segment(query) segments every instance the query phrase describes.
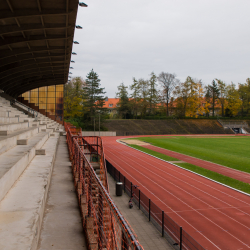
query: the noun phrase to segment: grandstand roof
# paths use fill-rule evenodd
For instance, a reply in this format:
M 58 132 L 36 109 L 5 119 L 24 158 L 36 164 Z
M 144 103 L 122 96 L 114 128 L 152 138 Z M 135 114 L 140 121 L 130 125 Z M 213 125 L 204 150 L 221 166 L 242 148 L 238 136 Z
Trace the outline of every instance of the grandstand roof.
M 78 5 L 78 0 L 7 0 L 0 0 L 0 88 L 10 95 L 15 97 L 31 89 L 43 86 L 65 84 L 68 79 L 69 66 L 71 58 L 72 46 L 74 32 Z

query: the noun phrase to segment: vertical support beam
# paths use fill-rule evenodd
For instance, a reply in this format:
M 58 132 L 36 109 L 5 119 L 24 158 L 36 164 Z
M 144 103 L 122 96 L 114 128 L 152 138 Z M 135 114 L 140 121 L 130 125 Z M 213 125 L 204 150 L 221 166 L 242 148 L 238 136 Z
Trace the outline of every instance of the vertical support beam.
M 133 185 L 131 181 L 131 190 L 130 191 L 131 195 L 130 193 L 131 196 L 129 197 L 132 197 L 133 191 Z
M 124 250 L 128 250 L 129 248 L 128 240 L 127 239 L 123 231 L 122 233 L 122 244 L 121 249 Z
M 182 227 L 180 227 L 180 250 L 182 250 Z
M 151 199 L 149 199 L 149 222 L 151 218 Z
M 92 199 L 92 179 L 91 172 L 89 171 L 88 186 L 88 217 L 91 217 L 92 213 L 92 205 L 91 207 L 92 203 L 91 205 Z
M 82 156 L 82 171 L 83 183 L 82 181 L 83 185 L 83 188 L 82 186 L 83 190 L 83 194 L 85 194 L 86 190 L 85 191 L 85 186 L 86 174 L 85 161 Z
M 98 213 L 98 239 L 99 237 L 98 242 L 98 250 L 102 250 L 103 248 L 103 239 L 102 239 L 104 235 L 103 234 L 103 198 L 101 190 L 99 188 L 99 201 L 98 208 L 99 206 Z
M 140 208 L 140 196 L 141 192 L 140 194 L 140 188 L 139 191 L 139 210 Z
M 164 230 L 165 232 L 164 227 L 164 211 L 162 211 L 162 237 L 164 237 Z

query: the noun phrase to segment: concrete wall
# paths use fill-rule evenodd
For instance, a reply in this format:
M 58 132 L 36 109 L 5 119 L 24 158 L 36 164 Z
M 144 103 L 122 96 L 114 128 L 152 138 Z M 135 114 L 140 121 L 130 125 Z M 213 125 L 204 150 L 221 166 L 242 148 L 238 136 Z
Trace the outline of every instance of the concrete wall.
M 94 131 L 96 132 L 92 131 L 82 131 L 82 135 L 85 136 L 99 136 L 99 131 Z M 114 131 L 100 131 L 100 136 L 116 136 L 116 132 Z

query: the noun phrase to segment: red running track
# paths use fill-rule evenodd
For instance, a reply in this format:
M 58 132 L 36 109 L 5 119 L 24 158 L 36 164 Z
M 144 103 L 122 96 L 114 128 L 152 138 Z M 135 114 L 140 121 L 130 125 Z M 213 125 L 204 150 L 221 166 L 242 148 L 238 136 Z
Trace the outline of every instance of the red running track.
M 190 172 L 155 158 L 116 142 L 119 137 L 103 137 L 105 156 L 108 161 L 113 165 L 134 184 L 138 185 L 142 192 L 146 195 L 158 206 L 163 210 L 191 236 L 206 249 L 250 249 L 250 196 L 241 193 L 233 190 Z
M 197 166 L 210 170 L 237 180 L 250 184 L 250 174 L 248 173 L 237 170 L 227 167 L 214 163 L 203 160 L 176 152 L 151 145 L 139 145 L 141 146 L 148 149 L 167 155 Z

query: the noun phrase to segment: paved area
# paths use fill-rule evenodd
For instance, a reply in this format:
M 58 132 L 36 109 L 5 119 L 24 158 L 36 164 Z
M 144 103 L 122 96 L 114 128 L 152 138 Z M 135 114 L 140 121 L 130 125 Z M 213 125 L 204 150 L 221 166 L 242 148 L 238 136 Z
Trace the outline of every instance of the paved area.
M 116 196 L 115 187 L 115 182 L 113 178 L 108 174 L 108 178 L 109 188 L 110 194 L 115 203 L 125 218 L 129 223 L 138 237 L 139 242 L 143 246 L 144 250 L 173 250 L 173 247 L 169 244 L 165 238 L 161 237 L 161 235 L 151 223 L 149 222 L 147 217 L 135 206 L 130 210 L 128 206 L 129 196 L 125 193 L 121 196 Z
M 61 136 L 58 147 L 51 183 L 46 206 L 40 240 L 38 248 L 40 250 L 46 250 L 50 249 L 61 250 L 72 250 L 87 249 L 83 230 L 81 220 L 80 213 L 73 183 L 73 179 L 71 169 L 71 164 L 69 160 L 69 156 L 65 136 Z

